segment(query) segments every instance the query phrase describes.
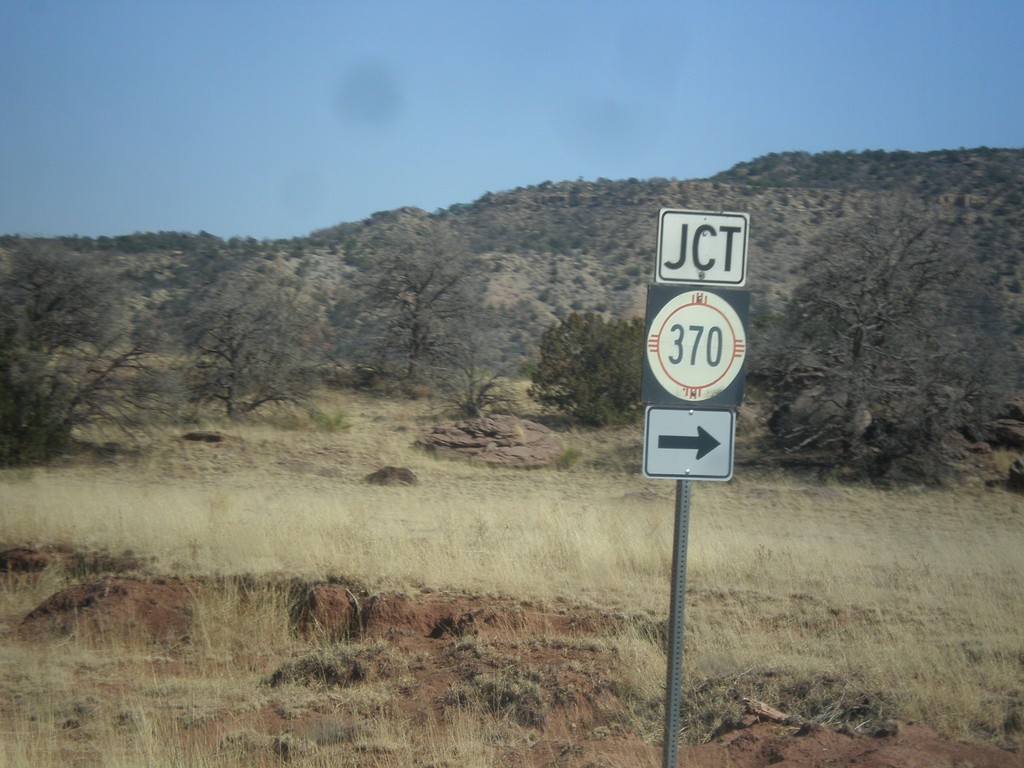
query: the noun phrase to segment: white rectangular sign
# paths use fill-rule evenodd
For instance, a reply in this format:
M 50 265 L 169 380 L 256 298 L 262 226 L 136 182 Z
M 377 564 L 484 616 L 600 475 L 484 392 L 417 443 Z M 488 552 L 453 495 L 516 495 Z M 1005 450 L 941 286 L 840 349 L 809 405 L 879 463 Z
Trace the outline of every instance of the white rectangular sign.
M 659 228 L 655 280 L 660 283 L 687 283 L 738 287 L 745 284 L 749 222 L 749 214 L 743 213 L 715 212 L 663 209 L 659 212 Z
M 643 465 L 645 476 L 655 478 L 725 481 L 731 479 L 733 472 L 735 425 L 735 412 L 727 409 L 702 409 L 652 406 L 646 409 Z

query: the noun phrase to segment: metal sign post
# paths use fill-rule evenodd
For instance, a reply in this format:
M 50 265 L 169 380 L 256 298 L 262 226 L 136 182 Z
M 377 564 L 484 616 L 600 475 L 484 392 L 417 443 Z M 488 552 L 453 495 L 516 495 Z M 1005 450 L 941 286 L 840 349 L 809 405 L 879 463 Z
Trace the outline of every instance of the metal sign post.
M 739 287 L 745 284 L 749 214 L 662 209 L 659 216 L 659 235 L 654 284 L 648 288 L 641 396 L 646 405 L 643 470 L 646 477 L 677 478 L 676 508 L 667 664 L 663 768 L 677 768 L 682 700 L 686 566 L 692 480 L 728 480 L 732 478 L 736 409 L 743 400 L 746 362 L 749 293 L 717 286 Z
M 665 716 L 665 729 L 663 753 L 663 768 L 677 768 L 682 700 L 682 683 L 684 644 L 684 611 L 687 551 L 691 490 L 691 480 L 677 480 L 676 513 L 674 533 L 673 568 L 670 603 Z

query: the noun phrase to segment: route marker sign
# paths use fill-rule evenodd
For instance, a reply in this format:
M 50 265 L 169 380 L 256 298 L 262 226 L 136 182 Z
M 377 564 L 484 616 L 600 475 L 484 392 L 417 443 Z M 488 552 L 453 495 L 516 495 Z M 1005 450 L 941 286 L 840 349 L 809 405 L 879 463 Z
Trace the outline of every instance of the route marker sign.
M 684 480 L 730 480 L 733 474 L 735 427 L 735 411 L 728 409 L 703 409 L 648 407 L 646 411 L 643 467 L 644 475 L 651 478 L 674 478 Z
M 646 352 L 643 363 L 641 399 L 644 403 L 662 405 L 738 406 L 743 399 L 747 340 L 747 320 L 749 313 L 749 292 L 725 289 L 709 290 L 694 286 L 651 285 L 648 291 L 646 333 Z
M 646 320 L 646 352 L 643 358 L 641 398 L 647 404 L 643 448 L 643 475 L 652 478 L 675 478 L 677 484 L 666 684 L 663 768 L 677 768 L 682 701 L 687 544 L 690 512 L 691 480 L 728 480 L 732 478 L 737 408 L 743 397 L 750 295 L 735 288 L 745 284 L 749 214 L 664 209 L 660 210 L 655 283 L 649 287 Z
M 655 281 L 661 283 L 682 283 L 738 287 L 745 284 L 749 222 L 749 215 L 745 213 L 714 212 L 671 209 L 662 209 L 659 214 L 659 229 Z

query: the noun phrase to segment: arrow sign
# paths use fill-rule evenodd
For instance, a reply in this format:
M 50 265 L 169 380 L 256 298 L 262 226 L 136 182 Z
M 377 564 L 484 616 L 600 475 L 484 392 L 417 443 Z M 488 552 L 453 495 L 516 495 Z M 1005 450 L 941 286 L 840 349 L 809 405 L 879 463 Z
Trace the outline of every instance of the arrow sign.
M 663 435 L 658 435 L 658 449 L 696 450 L 696 460 L 699 460 L 722 444 L 700 426 L 697 426 L 697 436 Z
M 651 406 L 646 411 L 644 450 L 644 475 L 653 478 L 722 480 L 731 479 L 733 468 L 733 454 L 735 431 L 735 412 L 727 408 L 705 409 Z

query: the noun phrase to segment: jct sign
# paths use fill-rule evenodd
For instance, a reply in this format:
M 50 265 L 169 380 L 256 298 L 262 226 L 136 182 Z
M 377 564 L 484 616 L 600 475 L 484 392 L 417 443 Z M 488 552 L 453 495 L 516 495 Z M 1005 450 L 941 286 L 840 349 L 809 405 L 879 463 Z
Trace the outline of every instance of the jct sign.
M 644 476 L 677 479 L 672 591 L 669 620 L 663 768 L 677 767 L 682 696 L 685 583 L 691 480 L 729 480 L 732 476 L 736 415 L 734 410 L 743 400 L 750 293 L 716 286 L 741 286 L 745 283 L 748 214 L 662 209 L 660 213 L 655 285 L 648 288 L 645 348 L 642 377 L 642 400 L 647 404 L 644 443 Z
M 648 290 L 646 329 L 647 333 L 642 382 L 642 401 L 649 404 L 664 405 L 737 406 L 742 402 L 747 344 L 746 331 L 749 303 L 749 292 L 721 289 L 709 290 L 694 286 L 651 285 Z
M 749 215 L 744 213 L 718 213 L 669 209 L 661 209 L 659 216 L 659 227 L 656 283 L 687 283 L 738 287 L 744 285 L 746 276 L 747 233 L 749 228 Z

